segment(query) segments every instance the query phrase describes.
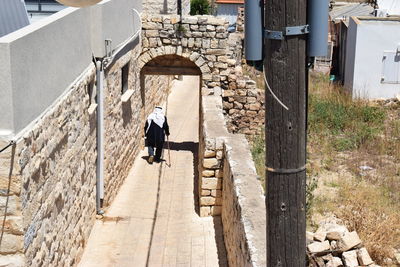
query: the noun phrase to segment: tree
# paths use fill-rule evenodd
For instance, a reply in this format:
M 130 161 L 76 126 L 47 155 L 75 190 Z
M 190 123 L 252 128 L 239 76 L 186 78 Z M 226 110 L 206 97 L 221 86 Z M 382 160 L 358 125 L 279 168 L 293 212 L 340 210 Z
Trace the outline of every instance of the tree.
M 190 14 L 191 15 L 206 15 L 210 13 L 210 5 L 208 1 L 209 0 L 191 0 L 191 4 L 190 9 L 191 7 Z

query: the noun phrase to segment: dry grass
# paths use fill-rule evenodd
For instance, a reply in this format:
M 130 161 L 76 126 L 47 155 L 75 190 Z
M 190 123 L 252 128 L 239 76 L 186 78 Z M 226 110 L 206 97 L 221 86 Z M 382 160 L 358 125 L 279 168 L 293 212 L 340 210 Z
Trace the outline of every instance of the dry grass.
M 386 258 L 393 258 L 393 248 L 400 248 L 400 125 L 400 103 L 388 105 L 384 103 L 368 102 L 360 100 L 353 101 L 346 93 L 343 88 L 330 85 L 327 77 L 319 75 L 311 76 L 309 116 L 309 141 L 308 145 L 310 177 L 324 180 L 327 175 L 337 174 L 335 183 L 320 185 L 314 195 L 314 200 L 311 204 L 312 211 L 309 220 L 318 213 L 334 213 L 348 225 L 350 229 L 357 231 L 374 260 L 380 264 L 384 264 Z M 336 194 L 326 194 L 333 186 Z M 372 167 L 368 170 L 361 170 L 361 166 Z
M 374 260 L 379 264 L 384 264 L 386 258 L 393 258 L 393 248 L 400 248 L 400 103 L 388 105 L 384 103 L 370 102 L 359 100 L 353 101 L 342 87 L 330 85 L 328 77 L 323 75 L 312 74 L 310 78 L 308 147 L 307 186 L 307 214 L 309 227 L 315 225 L 316 218 L 333 213 L 338 217 L 352 230 L 357 231 Z M 254 137 L 252 152 L 256 165 L 257 170 L 264 184 L 265 141 L 263 136 Z M 371 170 L 362 170 L 360 166 L 370 166 Z
M 399 245 L 400 237 L 400 214 L 398 209 L 393 209 L 394 206 L 390 197 L 385 196 L 387 193 L 383 187 L 371 185 L 368 181 L 356 182 L 358 181 L 346 181 L 341 184 L 340 189 L 340 195 L 339 199 L 340 207 L 335 212 L 338 217 L 344 220 L 350 230 L 356 230 L 363 241 L 365 246 L 373 259 L 378 263 L 383 264 L 387 258 L 393 257 L 393 248 Z

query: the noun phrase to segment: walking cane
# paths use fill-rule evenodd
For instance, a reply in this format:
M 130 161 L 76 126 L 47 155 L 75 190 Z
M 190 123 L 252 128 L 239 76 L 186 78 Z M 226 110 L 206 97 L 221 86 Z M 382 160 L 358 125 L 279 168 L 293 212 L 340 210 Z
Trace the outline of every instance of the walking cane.
M 171 167 L 171 163 L 170 150 L 169 138 L 167 135 L 167 141 L 168 155 L 168 160 L 169 164 L 165 164 L 169 167 Z

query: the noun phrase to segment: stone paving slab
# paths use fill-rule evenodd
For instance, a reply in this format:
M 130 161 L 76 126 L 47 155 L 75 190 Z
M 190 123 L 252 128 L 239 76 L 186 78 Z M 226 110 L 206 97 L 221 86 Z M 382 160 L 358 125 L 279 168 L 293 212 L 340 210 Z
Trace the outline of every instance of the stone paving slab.
M 166 163 L 149 165 L 142 157 L 146 157 L 146 152 L 142 151 L 135 161 L 134 165 L 116 198 L 107 211 L 103 220 L 96 221 L 82 258 L 78 266 L 84 267 L 119 266 L 131 266 L 135 267 L 148 266 L 205 266 L 209 267 L 222 266 L 227 266 L 225 249 L 223 242 L 221 221 L 219 217 L 209 217 L 201 218 L 195 210 L 195 199 L 194 166 L 198 143 L 199 98 L 198 77 L 186 76 L 183 81 L 177 81 L 169 97 L 168 104 L 168 120 L 171 132 L 171 167 L 167 167 Z M 168 161 L 167 152 L 164 156 Z

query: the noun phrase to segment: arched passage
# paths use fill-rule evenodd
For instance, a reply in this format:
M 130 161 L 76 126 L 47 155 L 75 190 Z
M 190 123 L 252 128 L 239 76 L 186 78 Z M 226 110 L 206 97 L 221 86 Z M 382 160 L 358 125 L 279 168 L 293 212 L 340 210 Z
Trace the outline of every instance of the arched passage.
M 195 76 L 199 77 L 194 85 L 193 81 L 186 90 L 190 94 L 184 99 L 177 100 L 183 105 L 188 105 L 188 102 L 192 102 L 194 96 L 196 104 L 193 107 L 198 115 L 193 117 L 193 119 L 198 117 L 197 122 L 196 121 L 197 127 L 191 126 L 191 130 L 198 132 L 194 128 L 200 129 L 203 116 L 201 114 L 201 96 L 202 74 L 201 70 L 198 65 L 189 58 L 191 57 L 184 57 L 180 55 L 171 54 L 157 56 L 148 61 L 140 70 L 141 89 L 141 93 L 143 108 L 143 122 L 151 111 L 157 103 L 146 103 L 152 101 L 152 98 L 146 94 L 153 94 L 147 90 L 145 80 L 147 75 L 174 75 Z M 176 149 L 180 150 L 182 149 L 190 150 L 193 154 L 193 162 L 188 162 L 188 164 L 194 164 L 194 186 L 195 190 L 194 194 L 195 200 L 195 208 L 198 214 L 199 212 L 199 178 L 198 174 L 199 156 L 198 152 L 200 135 L 197 136 L 196 141 L 192 140 L 190 142 L 178 143 L 172 140 L 171 145 L 172 150 Z M 170 91 L 160 93 L 166 96 L 159 100 L 162 102 L 167 101 L 167 113 L 169 107 L 167 98 L 170 93 Z M 184 83 L 187 83 L 186 78 Z M 190 93 L 191 90 L 194 93 Z M 174 98 L 175 96 L 170 95 Z
M 178 55 L 170 54 L 172 55 L 165 55 L 159 56 L 155 58 L 150 61 L 142 68 L 141 73 L 144 75 L 201 75 L 201 71 L 199 67 L 193 62 L 191 60 Z

